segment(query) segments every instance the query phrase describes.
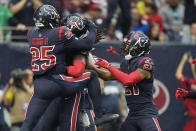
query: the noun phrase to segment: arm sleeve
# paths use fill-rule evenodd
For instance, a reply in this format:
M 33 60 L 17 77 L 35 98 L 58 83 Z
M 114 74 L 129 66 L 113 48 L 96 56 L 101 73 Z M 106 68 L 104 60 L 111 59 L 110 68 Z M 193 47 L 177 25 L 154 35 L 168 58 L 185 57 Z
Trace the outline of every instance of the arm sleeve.
M 77 37 L 73 35 L 71 31 L 66 29 L 62 29 L 64 30 L 60 32 L 63 32 L 59 34 L 61 34 L 59 38 L 60 40 L 62 39 L 64 40 L 65 48 L 69 48 L 79 50 L 83 50 L 84 52 L 84 50 L 88 51 L 92 49 L 94 42 L 96 38 L 96 30 L 95 28 L 91 28 L 90 27 L 89 32 L 86 38 L 82 39 Z
M 80 60 L 74 60 L 73 65 L 71 66 L 67 66 L 67 71 L 70 77 L 71 76 L 76 78 L 80 76 L 84 73 L 85 68 L 85 64 Z
M 189 81 L 187 77 L 183 76 L 179 79 L 180 84 L 181 84 L 184 88 L 188 90 L 188 84 L 189 86 L 188 81 Z
M 123 72 L 122 72 L 114 67 L 112 65 L 111 67 L 110 65 L 109 70 L 115 78 L 125 86 L 131 85 L 139 82 L 142 81 L 142 78 L 139 73 L 135 71 L 129 74 L 127 74 Z
M 196 99 L 196 91 L 189 91 L 187 98 L 192 98 Z

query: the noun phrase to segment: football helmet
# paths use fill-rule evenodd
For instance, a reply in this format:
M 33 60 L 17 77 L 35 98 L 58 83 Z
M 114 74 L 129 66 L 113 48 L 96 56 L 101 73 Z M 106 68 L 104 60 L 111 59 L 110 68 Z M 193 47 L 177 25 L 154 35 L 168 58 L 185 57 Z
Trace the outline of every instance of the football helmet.
M 135 57 L 141 56 L 145 54 L 148 54 L 150 51 L 150 46 L 151 44 L 149 39 L 146 35 L 141 32 L 132 32 L 128 34 L 124 39 L 122 46 L 122 51 L 125 56 L 125 59 L 128 60 L 129 60 Z
M 35 26 L 39 28 L 48 27 L 53 28 L 60 25 L 60 17 L 58 13 L 54 7 L 50 5 L 43 5 L 41 6 L 36 10 L 34 14 L 34 18 Z
M 87 32 L 87 28 L 86 28 L 84 20 L 77 14 L 71 14 L 69 15 L 63 19 L 63 25 L 69 28 L 74 35 L 78 37 L 79 37 Z

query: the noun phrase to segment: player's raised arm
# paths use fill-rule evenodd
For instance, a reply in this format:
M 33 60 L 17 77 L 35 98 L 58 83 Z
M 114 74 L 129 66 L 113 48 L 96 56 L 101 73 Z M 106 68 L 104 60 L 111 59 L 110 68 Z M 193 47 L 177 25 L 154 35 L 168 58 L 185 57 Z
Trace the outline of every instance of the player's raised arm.
M 182 71 L 183 73 L 184 66 L 186 62 L 188 59 L 188 54 L 186 53 L 185 52 L 177 68 L 175 75 L 178 80 L 183 76 Z
M 195 66 L 196 65 L 192 64 L 193 59 L 191 53 L 189 51 L 188 56 L 188 61 L 190 65 L 191 69 L 194 79 L 196 79 L 196 73 Z

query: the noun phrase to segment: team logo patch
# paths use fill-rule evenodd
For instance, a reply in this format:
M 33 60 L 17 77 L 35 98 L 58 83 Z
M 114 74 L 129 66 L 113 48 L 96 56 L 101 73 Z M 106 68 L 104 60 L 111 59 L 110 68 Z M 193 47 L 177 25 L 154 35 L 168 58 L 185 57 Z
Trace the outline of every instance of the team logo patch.
M 154 90 L 155 90 L 153 94 L 154 103 L 157 105 L 159 112 L 160 115 L 164 113 L 167 109 L 169 105 L 170 101 L 170 98 L 169 93 L 165 85 L 160 81 L 156 79 L 154 79 L 154 84 L 153 82 Z

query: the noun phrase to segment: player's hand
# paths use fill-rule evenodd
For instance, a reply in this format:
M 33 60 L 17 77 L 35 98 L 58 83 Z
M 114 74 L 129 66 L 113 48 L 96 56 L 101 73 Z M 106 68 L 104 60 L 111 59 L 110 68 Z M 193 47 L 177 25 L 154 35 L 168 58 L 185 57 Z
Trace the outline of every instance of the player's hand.
M 176 98 L 186 98 L 188 94 L 188 91 L 184 89 L 180 88 L 178 88 L 175 95 L 176 95 Z
M 90 27 L 97 28 L 96 24 L 91 20 L 87 19 L 89 18 L 84 18 L 83 22 L 84 20 L 85 23 L 85 25 L 87 28 L 88 29 L 92 28 Z
M 108 69 L 111 65 L 108 61 L 104 60 L 105 59 L 98 58 L 97 62 L 95 64 L 106 69 Z
M 105 38 L 104 33 L 104 29 L 100 29 L 102 28 L 98 29 L 97 28 L 96 41 L 95 39 L 95 44 L 99 42 L 103 39 Z
M 26 30 L 26 26 L 23 24 L 18 24 L 16 27 L 17 30 L 21 30 L 22 31 Z

